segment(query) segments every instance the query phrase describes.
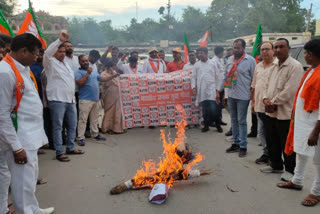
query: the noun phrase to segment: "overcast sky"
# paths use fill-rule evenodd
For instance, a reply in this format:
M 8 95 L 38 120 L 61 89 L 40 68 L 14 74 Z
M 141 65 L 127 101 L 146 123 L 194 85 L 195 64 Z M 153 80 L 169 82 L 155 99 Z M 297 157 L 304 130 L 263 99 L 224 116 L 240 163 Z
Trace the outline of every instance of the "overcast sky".
M 166 6 L 168 0 L 89 0 L 32 0 L 33 6 L 35 10 L 43 10 L 48 12 L 52 15 L 69 17 L 72 16 L 90 16 L 99 21 L 111 19 L 114 26 L 121 26 L 128 25 L 131 19 L 136 17 L 137 14 L 139 22 L 148 17 L 156 19 L 159 19 L 158 9 L 162 6 Z M 177 18 L 181 17 L 183 8 L 189 5 L 199 8 L 204 11 L 208 8 L 212 0 L 171 0 L 172 8 L 172 12 Z M 320 0 L 304 0 L 301 6 L 305 8 L 309 8 L 311 3 L 313 3 L 313 12 L 316 18 L 320 18 L 320 3 L 314 4 Z M 28 8 L 28 0 L 18 0 L 19 8 L 20 11 Z M 138 5 L 138 14 L 136 12 L 136 2 Z

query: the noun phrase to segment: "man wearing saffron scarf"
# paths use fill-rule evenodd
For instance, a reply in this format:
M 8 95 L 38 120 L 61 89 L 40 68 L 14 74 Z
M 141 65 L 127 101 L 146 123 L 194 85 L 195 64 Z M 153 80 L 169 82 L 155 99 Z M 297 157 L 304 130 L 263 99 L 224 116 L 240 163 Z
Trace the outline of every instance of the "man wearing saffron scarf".
M 164 61 L 158 57 L 158 52 L 156 48 L 151 48 L 148 53 L 149 54 L 149 58 L 144 62 L 143 69 L 143 73 L 156 73 L 161 74 L 165 73 L 166 69 L 166 65 Z
M 264 92 L 263 99 L 266 115 L 264 123 L 266 132 L 267 147 L 271 164 L 261 169 L 261 172 L 266 173 L 282 173 L 285 167 L 285 171 L 281 176 L 281 180 L 290 180 L 293 175 L 295 166 L 295 158 L 294 154 L 289 156 L 284 153 L 284 150 L 289 129 L 292 109 L 294 101 L 294 96 L 297 90 L 299 83 L 304 72 L 302 65 L 296 60 L 289 56 L 290 47 L 288 40 L 281 38 L 275 42 L 274 49 L 275 55 L 278 59 L 278 64 L 276 69 L 270 71 Z
M 43 107 L 36 88 L 36 84 L 31 72 L 29 67 L 36 59 L 39 54 L 39 50 L 41 47 L 41 43 L 36 37 L 31 34 L 26 33 L 16 36 L 12 41 L 11 48 L 12 52 L 6 56 L 0 64 L 0 95 L 1 99 L 0 106 L 0 157 L 5 159 L 0 161 L 0 168 L 1 172 L 6 168 L 2 166 L 6 163 L 11 175 L 11 184 L 12 196 L 14 207 L 16 213 L 41 214 L 53 213 L 54 208 L 40 209 L 35 193 L 38 174 L 38 159 L 37 152 L 39 148 L 48 142 L 43 127 L 43 115 L 42 113 Z M 0 213 L 7 213 L 7 209 L 6 200 L 7 194 L 2 192 L 3 188 L 7 192 L 10 177 L 0 181 L 0 206 Z M 5 200 L 5 206 L 2 205 Z
M 130 56 L 128 59 L 128 62 L 130 63 L 125 64 L 125 60 L 128 55 L 129 57 L 129 54 L 127 52 L 119 61 L 117 65 L 117 66 L 123 73 L 124 74 L 141 74 L 143 73 L 142 66 L 138 64 L 138 57 L 134 56 Z
M 320 202 L 320 143 L 319 139 L 320 127 L 320 112 L 319 108 L 320 96 L 320 39 L 310 40 L 304 47 L 305 51 L 305 60 L 311 67 L 302 78 L 298 89 L 293 107 L 291 124 L 290 125 L 290 129 L 286 144 L 285 152 L 289 155 L 295 152 L 296 154 L 296 165 L 293 178 L 287 182 L 276 185 L 281 188 L 300 190 L 303 188 L 303 183 L 306 166 L 309 157 L 313 157 L 313 161 L 316 169 L 316 175 L 311 189 L 311 193 L 302 201 L 302 205 L 307 206 L 313 206 Z
M 250 90 L 256 63 L 254 58 L 245 53 L 246 42 L 242 39 L 238 39 L 233 42 L 234 55 L 228 62 L 227 68 L 228 74 L 224 86 L 226 88 L 225 93 L 225 97 L 228 98 L 228 105 L 230 113 L 231 118 L 232 130 L 234 141 L 230 148 L 225 151 L 229 153 L 239 152 L 239 157 L 245 157 L 247 153 L 247 112 L 251 94 Z

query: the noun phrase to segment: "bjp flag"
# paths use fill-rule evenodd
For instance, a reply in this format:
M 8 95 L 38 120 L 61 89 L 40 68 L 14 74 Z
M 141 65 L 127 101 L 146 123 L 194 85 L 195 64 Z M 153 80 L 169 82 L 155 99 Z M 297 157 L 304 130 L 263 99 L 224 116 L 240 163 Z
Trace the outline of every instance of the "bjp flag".
M 25 33 L 30 33 L 37 37 L 40 41 L 42 44 L 42 48 L 46 50 L 47 44 L 41 31 L 41 29 L 38 23 L 37 18 L 32 8 L 32 6 L 30 0 L 29 1 L 29 9 L 27 10 L 26 17 L 21 26 L 17 34 L 18 35 Z
M 14 34 L 11 28 L 3 14 L 1 10 L 0 11 L 0 33 L 2 33 L 7 35 L 14 36 Z

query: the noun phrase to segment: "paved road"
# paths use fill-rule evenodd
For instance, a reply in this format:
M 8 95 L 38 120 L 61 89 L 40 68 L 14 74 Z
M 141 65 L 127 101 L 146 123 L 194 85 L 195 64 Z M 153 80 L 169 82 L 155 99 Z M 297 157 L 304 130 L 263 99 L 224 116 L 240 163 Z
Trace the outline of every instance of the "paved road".
M 83 156 L 73 156 L 70 163 L 62 163 L 55 160 L 54 151 L 49 151 L 44 155 L 40 156 L 40 175 L 48 180 L 48 184 L 38 187 L 37 193 L 41 207 L 55 206 L 57 214 L 145 214 L 162 214 L 166 213 L 187 214 L 229 214 L 233 213 L 242 214 L 302 214 L 320 213 L 320 205 L 313 208 L 306 208 L 300 205 L 300 201 L 308 194 L 314 174 L 310 160 L 304 191 L 290 191 L 277 188 L 276 183 L 280 182 L 280 174 L 262 174 L 259 170 L 260 166 L 255 164 L 254 160 L 261 155 L 261 148 L 257 139 L 248 139 L 248 157 L 240 159 L 236 154 L 226 154 L 225 149 L 231 144 L 224 140 L 224 135 L 217 132 L 212 128 L 208 133 L 201 133 L 200 129 L 187 130 L 188 141 L 194 152 L 200 152 L 205 155 L 205 159 L 197 168 L 204 169 L 214 169 L 215 171 L 211 176 L 203 177 L 192 180 L 176 183 L 170 191 L 166 203 L 162 205 L 153 205 L 148 202 L 149 190 L 130 191 L 114 196 L 109 195 L 109 190 L 114 186 L 131 178 L 140 167 L 142 159 L 158 158 L 162 151 L 162 144 L 160 140 L 160 127 L 153 130 L 137 128 L 128 130 L 127 134 L 107 136 L 107 141 L 102 143 L 89 140 L 84 148 L 87 153 Z M 176 131 L 172 128 L 167 128 L 173 133 Z M 232 193 L 227 187 L 237 191 Z M 225 132 L 230 127 L 225 127 Z M 226 114 L 223 118 L 229 118 Z

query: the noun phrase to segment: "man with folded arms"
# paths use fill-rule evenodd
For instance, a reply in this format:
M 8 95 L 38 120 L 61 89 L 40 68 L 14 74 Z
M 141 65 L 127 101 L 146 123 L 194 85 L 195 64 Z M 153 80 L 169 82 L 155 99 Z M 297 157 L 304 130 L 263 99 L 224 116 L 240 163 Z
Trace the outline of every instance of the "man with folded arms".
M 266 134 L 267 147 L 271 164 L 261 169 L 261 172 L 266 173 L 283 173 L 280 178 L 286 181 L 290 180 L 294 173 L 295 163 L 295 154 L 289 155 L 285 154 L 284 150 L 289 129 L 292 109 L 294 101 L 294 96 L 298 88 L 302 76 L 304 72 L 302 65 L 296 60 L 289 55 L 290 48 L 288 40 L 284 38 L 280 38 L 275 42 L 274 47 L 275 56 L 277 57 L 278 61 L 277 68 L 271 71 L 268 78 L 264 92 L 263 102 L 265 106 L 266 117 L 264 122 Z

